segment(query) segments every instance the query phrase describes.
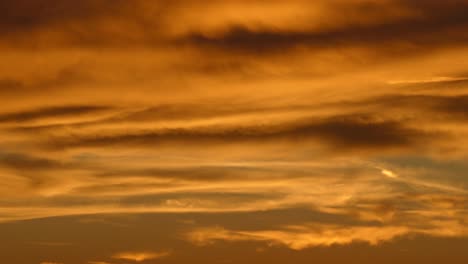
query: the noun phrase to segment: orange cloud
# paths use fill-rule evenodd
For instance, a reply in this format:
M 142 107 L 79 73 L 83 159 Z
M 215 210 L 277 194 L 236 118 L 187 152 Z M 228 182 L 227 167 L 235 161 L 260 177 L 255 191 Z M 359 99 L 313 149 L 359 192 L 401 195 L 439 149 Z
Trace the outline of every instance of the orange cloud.
M 465 225 L 456 221 L 439 221 L 433 220 L 430 227 L 425 229 L 403 225 L 399 226 L 337 226 L 322 224 L 312 224 L 293 226 L 287 226 L 278 230 L 243 231 L 227 230 L 221 227 L 203 228 L 196 229 L 184 235 L 188 241 L 200 246 L 206 246 L 219 241 L 226 241 L 230 242 L 243 241 L 259 241 L 267 243 L 270 245 L 281 245 L 296 250 L 300 250 L 313 247 L 339 245 L 344 245 L 359 242 L 363 242 L 372 245 L 390 241 L 395 238 L 405 236 L 411 234 L 422 234 L 439 237 L 463 237 L 468 235 L 468 227 Z
M 147 251 L 149 252 L 124 252 L 118 253 L 112 256 L 113 258 L 117 259 L 128 260 L 137 262 L 141 262 L 147 260 L 158 259 L 168 257 L 172 253 L 168 251 L 154 252 Z
M 307 248 L 320 246 L 343 245 L 355 242 L 366 242 L 373 245 L 390 240 L 398 236 L 406 235 L 410 230 L 405 227 L 347 227 L 311 225 L 309 226 L 293 226 L 289 227 L 285 230 L 257 231 L 231 231 L 220 228 L 211 228 L 195 230 L 187 235 L 188 240 L 199 245 L 204 245 L 212 243 L 216 241 L 262 241 L 273 245 L 276 244 L 283 245 L 295 250 L 301 250 Z

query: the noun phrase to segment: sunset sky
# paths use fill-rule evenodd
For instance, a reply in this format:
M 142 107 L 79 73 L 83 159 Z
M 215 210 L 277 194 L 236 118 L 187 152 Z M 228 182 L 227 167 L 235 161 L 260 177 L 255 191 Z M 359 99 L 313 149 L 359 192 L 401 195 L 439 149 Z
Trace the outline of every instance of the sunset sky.
M 269 264 L 350 263 L 363 264 L 468 263 L 468 0 L 0 0 L 0 264 L 157 264 L 216 263 Z

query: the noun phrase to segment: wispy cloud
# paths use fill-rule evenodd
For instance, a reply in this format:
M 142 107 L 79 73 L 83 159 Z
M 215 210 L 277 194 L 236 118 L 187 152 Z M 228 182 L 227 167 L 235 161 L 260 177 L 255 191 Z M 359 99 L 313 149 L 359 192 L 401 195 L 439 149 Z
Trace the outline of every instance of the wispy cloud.
M 262 241 L 271 245 L 277 244 L 286 246 L 292 249 L 299 250 L 312 247 L 320 246 L 343 245 L 355 242 L 366 242 L 373 245 L 390 240 L 398 236 L 406 235 L 409 231 L 407 227 L 402 227 L 343 227 L 312 225 L 308 226 L 296 226 L 288 227 L 284 230 L 250 231 L 231 231 L 220 228 L 212 228 L 196 230 L 187 235 L 188 240 L 200 245 L 204 245 L 212 243 L 216 241 Z
M 396 80 L 388 81 L 389 84 L 418 84 L 437 83 L 449 82 L 458 81 L 463 81 L 468 80 L 468 78 L 466 77 L 435 77 L 427 79 L 405 80 Z
M 397 237 L 401 237 L 410 234 L 421 234 L 446 237 L 457 236 L 464 236 L 468 235 L 468 228 L 461 223 L 449 221 L 434 221 L 429 229 L 420 229 L 408 226 L 337 226 L 318 224 L 309 224 L 297 226 L 289 226 L 275 230 L 245 231 L 226 230 L 226 229 L 219 227 L 197 229 L 186 234 L 186 239 L 200 246 L 206 246 L 216 242 L 223 241 L 233 242 L 240 241 L 258 241 L 267 243 L 271 246 L 276 245 L 281 245 L 296 250 L 300 250 L 314 247 L 338 245 L 343 245 L 362 242 L 372 245 L 377 245 L 384 242 L 388 242 Z

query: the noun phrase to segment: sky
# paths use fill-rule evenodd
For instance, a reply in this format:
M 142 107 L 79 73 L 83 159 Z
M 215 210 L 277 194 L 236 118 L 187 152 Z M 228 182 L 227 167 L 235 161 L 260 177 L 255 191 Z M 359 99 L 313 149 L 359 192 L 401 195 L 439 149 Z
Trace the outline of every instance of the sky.
M 15 264 L 55 264 L 306 263 L 468 263 L 468 0 L 237 0 L 0 0 L 0 262 Z

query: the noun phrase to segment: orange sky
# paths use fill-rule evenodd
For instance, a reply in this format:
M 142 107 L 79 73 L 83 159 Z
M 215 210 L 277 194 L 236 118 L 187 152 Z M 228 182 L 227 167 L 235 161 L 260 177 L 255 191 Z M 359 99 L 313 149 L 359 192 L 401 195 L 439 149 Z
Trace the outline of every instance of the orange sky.
M 127 0 L 0 0 L 0 263 L 23 264 L 233 263 L 468 263 L 468 231 L 468 0 L 443 0 Z

